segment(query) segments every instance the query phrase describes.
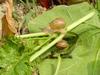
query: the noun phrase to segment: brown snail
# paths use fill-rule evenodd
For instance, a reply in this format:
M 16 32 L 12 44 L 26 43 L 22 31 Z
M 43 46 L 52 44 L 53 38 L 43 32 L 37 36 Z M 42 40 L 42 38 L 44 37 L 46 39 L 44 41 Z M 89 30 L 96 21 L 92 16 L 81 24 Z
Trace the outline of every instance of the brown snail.
M 43 31 L 45 31 L 50 33 L 54 32 L 52 33 L 57 32 L 64 33 L 65 24 L 66 24 L 63 18 L 56 18 L 56 19 L 49 23 L 48 27 Z
M 56 46 L 57 48 L 62 49 L 68 48 L 69 46 L 67 42 L 68 41 L 62 40 L 58 42 L 57 41 Z

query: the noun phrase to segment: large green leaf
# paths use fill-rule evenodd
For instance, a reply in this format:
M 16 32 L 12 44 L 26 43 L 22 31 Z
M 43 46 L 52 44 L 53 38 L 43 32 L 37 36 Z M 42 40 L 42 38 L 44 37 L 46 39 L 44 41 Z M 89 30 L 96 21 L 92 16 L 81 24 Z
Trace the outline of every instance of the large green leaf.
M 100 71 L 100 29 L 96 29 L 92 30 L 82 33 L 79 38 L 72 53 L 71 52 L 72 58 L 66 59 L 68 58 L 64 59 L 62 57 L 62 59 L 60 67 L 58 74 L 61 75 L 99 75 L 100 73 L 99 69 Z M 57 63 L 57 59 L 48 59 L 44 61 L 40 64 L 39 68 L 40 72 L 40 75 L 45 75 L 49 74 L 50 75 L 54 75 L 55 69 L 56 71 Z M 49 69 L 49 73 L 48 71 Z
M 97 15 L 99 14 L 97 12 L 92 18 L 85 22 L 81 24 L 76 28 L 71 31 L 79 35 L 79 37 L 77 42 L 76 43 L 72 53 L 71 54 L 72 58 L 68 59 L 62 59 L 59 72 L 58 74 L 61 75 L 99 75 L 100 73 L 99 71 L 100 67 L 100 36 L 100 26 L 99 19 Z M 86 3 L 81 3 L 81 4 L 69 6 L 70 7 L 62 6 L 58 6 L 51 10 L 44 13 L 43 15 L 39 16 L 29 23 L 29 25 L 28 25 L 31 32 L 37 32 L 41 31 L 42 28 L 47 26 L 49 22 L 50 22 L 57 17 L 61 17 L 65 19 L 66 23 L 70 24 L 75 21 L 79 19 L 87 14 L 91 11 L 94 10 L 91 6 Z M 49 59 L 45 60 L 40 64 L 39 69 L 40 75 L 54 75 L 57 65 L 57 59 Z
M 71 31 L 78 35 L 78 39 L 74 46 L 73 50 L 71 54 L 72 58 L 62 58 L 59 71 L 58 70 L 58 75 L 98 75 L 100 74 L 99 70 L 100 70 L 100 33 L 100 25 L 99 20 L 97 14 L 99 13 L 96 13 L 92 18 L 81 24 L 76 28 Z M 29 58 L 28 58 L 27 54 L 33 52 L 32 50 L 37 47 L 37 45 L 43 44 L 46 39 L 40 40 L 40 42 L 38 38 L 34 38 L 36 40 L 30 40 L 33 38 L 29 39 L 25 39 L 30 42 L 26 42 L 24 39 L 22 43 L 20 43 L 20 41 L 13 40 L 6 44 L 1 48 L 0 49 L 0 75 L 31 75 L 32 73 L 32 67 L 28 61 Z M 68 7 L 64 5 L 58 6 L 44 13 L 36 18 L 32 21 L 29 22 L 28 26 L 30 30 L 30 32 L 38 32 L 42 30 L 42 28 L 46 27 L 50 21 L 51 22 L 54 19 L 58 17 L 63 17 L 68 25 L 86 15 L 90 12 L 93 11 L 95 11 L 95 9 L 87 3 L 80 3 L 82 4 L 73 5 Z M 40 75 L 54 75 L 55 72 L 57 67 L 58 61 L 58 59 L 46 59 L 38 65 Z M 40 39 L 42 38 L 40 37 L 39 37 Z M 23 43 L 24 41 L 24 45 Z M 37 42 L 34 42 L 35 41 Z
M 68 25 L 77 20 L 81 18 L 87 14 L 91 11 L 93 10 L 92 6 L 91 6 L 87 3 L 82 3 L 80 4 L 69 6 L 68 7 L 64 5 L 57 6 L 53 8 L 53 9 L 43 13 L 43 14 L 37 17 L 33 20 L 29 21 L 28 26 L 30 32 L 38 32 L 43 30 L 43 28 L 45 28 L 50 22 L 56 18 L 60 17 L 65 19 L 66 23 L 66 25 Z M 90 20 L 84 23 L 87 23 L 98 26 L 99 23 L 97 22 L 99 22 L 98 19 L 97 15 L 95 15 L 94 18 L 93 18 Z

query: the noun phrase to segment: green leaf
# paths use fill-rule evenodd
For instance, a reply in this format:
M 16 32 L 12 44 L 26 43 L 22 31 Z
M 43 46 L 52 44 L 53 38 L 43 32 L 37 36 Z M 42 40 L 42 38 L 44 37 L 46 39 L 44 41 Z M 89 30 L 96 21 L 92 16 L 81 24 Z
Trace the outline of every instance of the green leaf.
M 96 13 L 92 18 L 81 24 L 77 27 L 72 30 L 71 33 L 75 33 L 78 37 L 78 38 L 74 44 L 72 51 L 69 55 L 73 58 L 62 58 L 62 60 L 60 60 L 60 67 L 58 72 L 58 75 L 99 75 L 100 73 L 100 52 L 100 24 L 98 16 L 97 17 L 98 13 Z M 31 54 L 29 53 L 34 52 L 34 49 L 39 47 L 40 46 L 45 43 L 44 41 L 48 40 L 48 37 L 36 37 L 38 38 L 24 39 L 26 40 L 21 39 L 22 41 L 22 42 L 15 39 L 8 40 L 4 46 L 0 48 L 0 75 L 32 75 L 32 66 L 36 64 L 33 63 L 33 65 L 30 65 L 29 60 L 30 56 L 29 58 L 28 54 Z M 29 23 L 28 28 L 29 26 L 30 32 L 40 32 L 42 28 L 46 27 L 50 21 L 51 22 L 54 19 L 58 17 L 63 17 L 68 25 L 74 23 L 72 22 L 76 21 L 86 15 L 93 10 L 95 11 L 95 9 L 87 3 L 80 3 L 82 4 L 73 5 L 68 7 L 64 5 L 58 6 L 46 12 L 39 16 Z M 38 64 L 39 74 L 42 75 L 54 75 L 57 68 L 58 60 L 56 59 L 48 59 L 46 58 Z M 70 37 L 66 34 L 66 37 Z M 51 48 L 54 49 L 56 48 Z M 66 51 L 68 51 L 67 49 Z M 70 43 L 70 40 L 69 41 Z M 44 54 L 45 56 L 45 53 Z M 42 58 L 42 55 L 41 56 Z
M 78 35 L 78 39 L 72 52 L 70 55 L 73 57 L 71 58 L 62 58 L 61 65 L 59 72 L 59 75 L 99 75 L 100 73 L 99 71 L 100 67 L 100 36 L 100 24 L 98 16 L 98 13 L 96 13 L 92 18 L 81 24 L 77 27 L 70 32 L 72 32 L 77 34 Z M 44 13 L 43 15 L 39 16 L 29 23 L 29 28 L 31 32 L 37 32 L 41 31 L 41 27 L 46 27 L 50 21 L 57 17 L 61 17 L 65 19 L 66 23 L 70 24 L 75 21 L 87 14 L 89 12 L 93 10 L 94 10 L 91 6 L 86 3 L 81 3 L 83 4 L 73 5 L 68 7 L 64 6 L 58 6 L 51 10 Z M 39 69 L 40 75 L 45 75 L 49 74 L 50 75 L 54 75 L 55 71 L 56 71 L 57 59 L 46 59 L 40 64 Z M 36 25 L 38 27 L 33 27 Z M 47 71 L 49 70 L 50 72 Z
M 94 28 L 96 29 L 85 32 L 81 34 L 80 35 L 74 49 L 73 48 L 73 52 L 71 54 L 72 58 L 68 59 L 69 58 L 63 59 L 62 58 L 61 65 L 59 72 L 59 75 L 99 75 L 100 73 L 99 68 L 100 70 L 100 57 L 99 59 L 100 55 L 100 29 Z M 57 59 L 49 59 L 45 60 L 41 63 L 39 67 L 40 73 L 40 75 L 45 75 L 49 72 L 45 70 L 44 70 L 41 69 L 45 67 L 46 70 L 47 66 L 49 71 L 53 73 L 50 73 L 50 75 L 54 75 L 54 72 L 53 71 L 57 70 L 56 69 Z M 52 64 L 51 67 L 53 68 L 50 68 L 46 65 L 44 64 L 47 63 L 48 63 L 49 67 L 51 63 Z M 46 73 L 43 73 L 44 72 Z
M 33 20 L 32 20 L 28 23 L 28 27 L 30 32 L 39 32 L 43 30 L 43 28 L 45 28 L 50 22 L 56 18 L 61 17 L 62 19 L 63 17 L 66 23 L 66 25 L 69 25 L 73 23 L 71 22 L 74 22 L 78 20 L 89 13 L 89 12 L 93 10 L 92 6 L 90 6 L 87 2 L 86 4 L 85 2 L 80 4 L 69 6 L 68 7 L 64 5 L 57 6 L 52 9 L 48 11 L 43 13 L 43 14 L 37 17 Z M 98 18 L 96 14 L 93 19 L 92 19 L 87 22 L 84 23 L 87 23 L 98 26 L 99 23 L 97 22 L 99 22 L 98 19 Z

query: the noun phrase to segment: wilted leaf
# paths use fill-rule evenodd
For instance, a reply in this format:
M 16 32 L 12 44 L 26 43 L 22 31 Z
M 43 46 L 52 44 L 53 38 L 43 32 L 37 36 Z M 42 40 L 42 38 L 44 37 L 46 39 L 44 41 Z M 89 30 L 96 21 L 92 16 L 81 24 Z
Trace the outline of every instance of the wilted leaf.
M 13 19 L 12 16 L 13 4 L 13 0 L 6 0 L 6 4 L 7 8 L 6 14 L 3 16 L 2 21 L 2 32 L 3 36 L 7 36 L 12 35 L 16 33 L 17 33 L 17 31 L 14 25 Z

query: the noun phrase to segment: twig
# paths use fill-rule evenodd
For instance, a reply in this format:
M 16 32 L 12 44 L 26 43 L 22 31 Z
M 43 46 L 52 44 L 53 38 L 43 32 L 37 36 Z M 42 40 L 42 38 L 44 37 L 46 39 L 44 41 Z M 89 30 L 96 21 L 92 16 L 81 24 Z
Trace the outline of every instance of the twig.
M 58 73 L 60 68 L 61 62 L 61 58 L 59 54 L 58 58 L 58 62 L 56 70 L 54 74 L 54 75 L 58 75 Z

